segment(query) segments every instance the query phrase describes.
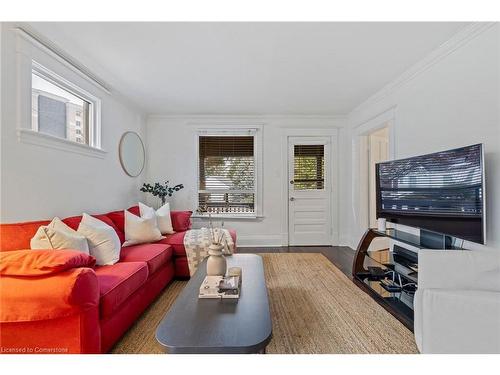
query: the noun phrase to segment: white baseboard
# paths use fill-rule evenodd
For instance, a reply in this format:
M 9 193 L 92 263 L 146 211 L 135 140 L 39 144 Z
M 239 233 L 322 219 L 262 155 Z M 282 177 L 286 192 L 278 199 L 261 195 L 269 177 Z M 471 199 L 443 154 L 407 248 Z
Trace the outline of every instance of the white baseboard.
M 351 241 L 349 245 L 348 246 L 353 249 L 356 250 L 358 245 L 359 239 L 351 239 Z
M 351 247 L 352 242 L 350 237 L 349 235 L 345 235 L 341 234 L 339 238 L 339 246 L 347 246 Z
M 236 243 L 237 247 L 278 247 L 282 246 L 282 240 L 281 235 L 239 235 L 237 232 L 237 239 Z
M 286 235 L 239 235 L 237 232 L 237 242 L 236 240 L 237 247 L 279 247 L 288 246 L 287 242 L 288 238 Z M 338 246 L 348 246 L 353 247 L 350 245 L 347 239 L 343 244 Z

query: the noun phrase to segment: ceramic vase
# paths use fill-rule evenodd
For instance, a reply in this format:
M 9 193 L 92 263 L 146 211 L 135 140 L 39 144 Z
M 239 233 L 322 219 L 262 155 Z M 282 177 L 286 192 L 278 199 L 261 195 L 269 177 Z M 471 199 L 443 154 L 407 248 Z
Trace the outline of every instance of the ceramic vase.
M 207 276 L 225 276 L 226 272 L 227 265 L 225 257 L 223 255 L 223 250 L 224 246 L 220 244 L 211 244 L 209 247 L 209 256 L 207 260 Z

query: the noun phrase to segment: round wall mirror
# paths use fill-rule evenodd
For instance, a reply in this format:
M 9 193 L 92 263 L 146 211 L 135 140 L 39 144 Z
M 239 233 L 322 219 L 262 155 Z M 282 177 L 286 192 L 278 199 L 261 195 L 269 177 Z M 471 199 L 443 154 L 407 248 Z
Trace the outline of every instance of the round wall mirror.
M 144 145 L 140 137 L 136 132 L 128 131 L 122 135 L 119 146 L 119 156 L 122 167 L 126 174 L 132 177 L 137 177 L 143 170 L 145 162 L 145 152 Z

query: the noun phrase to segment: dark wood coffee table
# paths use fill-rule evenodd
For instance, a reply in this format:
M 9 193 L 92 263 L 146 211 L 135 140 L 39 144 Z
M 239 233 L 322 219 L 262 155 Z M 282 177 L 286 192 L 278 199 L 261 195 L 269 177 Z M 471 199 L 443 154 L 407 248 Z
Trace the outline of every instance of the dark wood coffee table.
M 156 339 L 160 343 L 167 353 L 179 354 L 183 353 L 190 354 L 204 353 L 213 354 L 228 354 L 263 353 L 272 336 L 272 329 L 267 290 L 265 282 L 262 258 L 254 254 L 236 254 L 225 258 L 229 267 L 237 266 L 242 268 L 242 286 L 239 300 L 223 299 L 198 299 L 199 288 L 206 274 L 206 259 L 199 267 L 197 271 L 188 283 L 159 325 L 156 331 Z

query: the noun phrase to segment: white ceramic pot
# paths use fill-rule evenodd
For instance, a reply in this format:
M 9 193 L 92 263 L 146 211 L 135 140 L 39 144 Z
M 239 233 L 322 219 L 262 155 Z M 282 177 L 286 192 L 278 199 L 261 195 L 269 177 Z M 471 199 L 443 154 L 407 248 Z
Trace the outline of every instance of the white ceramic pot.
M 207 276 L 225 276 L 226 272 L 227 266 L 226 260 L 222 253 L 224 246 L 220 244 L 211 244 L 209 247 L 209 256 L 207 260 Z

